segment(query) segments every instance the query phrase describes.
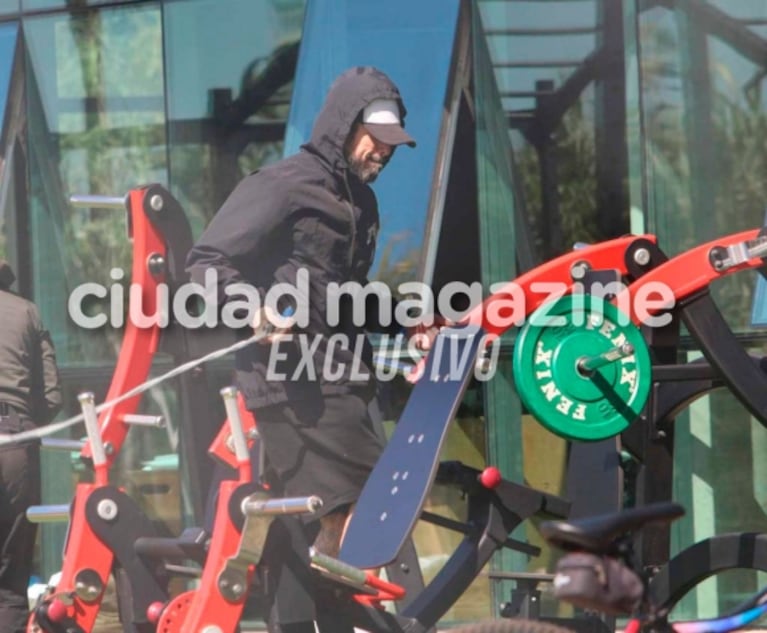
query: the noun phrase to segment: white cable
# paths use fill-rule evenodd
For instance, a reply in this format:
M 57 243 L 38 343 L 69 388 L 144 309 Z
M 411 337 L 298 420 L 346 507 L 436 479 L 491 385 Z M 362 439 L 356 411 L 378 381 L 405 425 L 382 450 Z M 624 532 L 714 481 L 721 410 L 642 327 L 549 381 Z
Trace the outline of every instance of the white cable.
M 146 391 L 169 379 L 173 378 L 200 365 L 219 358 L 246 347 L 268 336 L 270 332 L 255 334 L 247 339 L 235 343 L 227 347 L 216 350 L 198 359 L 187 362 L 155 378 L 149 380 L 139 385 L 117 397 L 96 407 L 97 413 L 110 408 L 123 401 L 129 399 Z M 68 419 L 39 428 L 10 435 L 0 435 L 0 446 L 15 444 L 34 439 L 38 439 L 50 435 L 84 421 L 82 413 Z

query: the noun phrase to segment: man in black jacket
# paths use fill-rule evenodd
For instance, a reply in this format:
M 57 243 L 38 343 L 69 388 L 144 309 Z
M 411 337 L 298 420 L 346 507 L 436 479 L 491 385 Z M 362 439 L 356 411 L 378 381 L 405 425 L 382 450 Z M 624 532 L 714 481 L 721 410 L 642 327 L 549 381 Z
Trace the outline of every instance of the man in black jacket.
M 0 332 L 0 435 L 16 434 L 50 422 L 61 408 L 61 393 L 53 343 L 43 326 L 36 305 L 9 291 L 15 277 L 7 262 L 0 260 L 0 322 L 4 324 Z M 11 633 L 25 632 L 28 613 L 27 588 L 31 574 L 36 531 L 36 526 L 26 519 L 26 508 L 40 503 L 39 442 L 32 440 L 17 445 L 11 444 L 0 447 L 0 575 L 0 631 Z
M 337 555 L 347 516 L 383 448 L 368 415 L 368 404 L 376 391 L 371 347 L 363 331 L 396 331 L 393 321 L 386 329 L 372 319 L 360 324 L 348 302 L 339 301 L 338 319 L 327 319 L 331 309 L 328 285 L 355 282 L 364 287 L 374 257 L 379 220 L 376 198 L 370 186 L 400 144 L 416 145 L 402 127 L 406 111 L 398 89 L 384 73 L 372 67 L 354 67 L 336 79 L 315 122 L 311 138 L 297 153 L 246 177 L 224 203 L 188 256 L 187 267 L 193 280 L 203 284 L 211 270 L 215 270 L 219 306 L 233 299 L 225 290 L 241 283 L 256 289 L 261 300 L 252 324 L 258 329 L 268 321 L 279 323 L 279 313 L 292 310 L 294 322 L 288 335 L 270 337 L 271 345 L 251 345 L 236 356 L 237 383 L 257 421 L 269 464 L 278 475 L 277 490 L 287 496 L 319 495 L 324 502 L 315 548 L 331 556 Z M 268 292 L 280 285 L 297 288 L 290 301 L 269 306 Z

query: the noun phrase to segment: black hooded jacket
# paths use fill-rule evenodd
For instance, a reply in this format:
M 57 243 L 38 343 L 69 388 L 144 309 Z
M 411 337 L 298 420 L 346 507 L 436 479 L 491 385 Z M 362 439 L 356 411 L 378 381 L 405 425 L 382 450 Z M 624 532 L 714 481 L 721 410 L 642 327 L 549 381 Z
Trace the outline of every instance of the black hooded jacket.
M 314 125 L 310 142 L 302 146 L 298 153 L 251 174 L 241 181 L 217 213 L 186 259 L 192 280 L 204 284 L 206 269 L 216 269 L 219 306 L 233 299 L 223 292 L 230 284 L 243 283 L 257 289 L 263 303 L 265 293 L 277 283 L 296 285 L 298 270 L 306 269 L 309 280 L 309 323 L 293 329 L 293 340 L 279 343 L 279 354 L 273 352 L 272 367 L 280 376 L 266 373 L 270 362 L 270 345 L 254 344 L 237 354 L 238 384 L 250 409 L 297 399 L 314 399 L 323 393 L 353 390 L 368 399 L 374 392 L 371 347 L 362 333 L 364 329 L 382 331 L 382 326 L 368 321 L 363 328 L 352 324 L 351 313 L 342 307 L 340 324 L 328 325 L 326 287 L 332 282 L 340 284 L 351 281 L 365 284 L 374 255 L 379 224 L 377 204 L 373 190 L 351 173 L 344 155 L 344 145 L 360 112 L 374 99 L 396 99 L 404 122 L 405 109 L 397 87 L 380 71 L 371 67 L 356 67 L 345 72 L 334 82 Z M 302 364 L 301 346 L 313 349 L 313 368 Z M 333 353 L 328 355 L 328 339 L 338 333 L 349 343 L 344 350 L 341 337 L 334 337 Z M 323 368 L 333 374 L 331 381 L 324 377 Z
M 0 335 L 0 401 L 9 404 L 21 415 L 30 419 L 37 425 L 48 424 L 55 416 L 62 406 L 62 395 L 54 347 L 48 332 L 44 327 L 37 307 L 31 302 L 10 291 L 15 276 L 6 261 L 0 259 L 0 321 L 3 325 Z

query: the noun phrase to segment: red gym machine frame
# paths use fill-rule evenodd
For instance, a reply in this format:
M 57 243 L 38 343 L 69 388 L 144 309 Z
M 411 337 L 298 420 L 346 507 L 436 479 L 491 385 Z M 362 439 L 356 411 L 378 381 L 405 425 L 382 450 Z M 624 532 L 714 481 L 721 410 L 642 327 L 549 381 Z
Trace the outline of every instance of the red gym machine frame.
M 98 419 L 105 460 L 94 465 L 94 483 L 77 483 L 70 511 L 70 522 L 64 550 L 61 576 L 53 596 L 60 596 L 58 602 L 52 601 L 51 616 L 58 618 L 71 617 L 83 631 L 91 631 L 96 618 L 114 561 L 114 554 L 94 533 L 85 515 L 87 501 L 94 491 L 109 485 L 109 470 L 120 450 L 129 429 L 124 417 L 136 413 L 141 397 L 137 395 L 103 411 Z M 164 239 L 142 210 L 147 203 L 148 188 L 135 188 L 126 195 L 125 203 L 128 213 L 129 237 L 133 240 L 132 282 L 141 286 L 144 305 L 154 313 L 156 306 L 156 289 L 165 277 L 163 271 L 150 271 L 150 262 L 167 260 L 167 247 Z M 111 383 L 107 395 L 107 401 L 118 397 L 146 381 L 160 340 L 161 328 L 156 324 L 144 329 L 137 327 L 129 318 Z M 84 569 L 94 573 L 99 580 L 101 589 L 97 596 L 86 595 L 85 599 L 78 595 L 78 582 L 81 588 Z M 87 441 L 80 454 L 83 459 L 92 460 L 93 452 Z M 28 631 L 34 631 L 35 612 L 32 612 L 28 627 Z M 60 613 L 63 605 L 65 613 Z
M 66 616 L 84 632 L 91 631 L 103 597 L 102 593 L 84 598 L 77 593 L 78 574 L 85 570 L 93 570 L 105 588 L 114 563 L 114 554 L 91 529 L 85 514 L 86 502 L 96 489 L 108 485 L 108 472 L 123 444 L 128 428 L 125 417 L 134 414 L 140 401 L 138 395 L 102 412 L 98 419 L 106 460 L 95 467 L 94 483 L 78 484 L 74 496 L 61 576 L 54 596 L 66 596 Z M 164 274 L 150 268 L 150 262 L 167 258 L 167 246 L 162 236 L 141 210 L 148 204 L 146 188 L 135 188 L 126 197 L 133 248 L 132 283 L 142 286 L 145 311 L 154 311 L 157 286 L 164 280 Z M 572 283 L 571 269 L 574 264 L 582 261 L 597 269 L 610 268 L 626 273 L 625 250 L 637 237 L 627 237 L 595 245 L 582 250 L 566 254 L 523 275 L 514 282 L 525 290 L 528 314 L 546 299 L 546 295 L 537 295 L 529 286 L 535 282 Z M 226 424 L 212 445 L 209 452 L 237 469 L 238 481 L 226 481 L 221 485 L 213 537 L 203 571 L 203 582 L 199 596 L 217 594 L 214 580 L 206 580 L 206 568 L 214 568 L 213 561 L 222 561 L 234 551 L 240 539 L 240 530 L 232 522 L 227 509 L 228 501 L 239 486 L 250 482 L 249 461 L 237 460 L 227 441 L 228 433 Z M 147 379 L 154 355 L 160 345 L 161 329 L 157 324 L 142 330 L 129 321 L 106 400 L 120 396 Z M 175 611 L 180 615 L 189 608 L 184 602 L 203 604 L 185 593 L 185 597 L 172 601 L 164 613 L 169 614 Z M 399 588 L 381 585 L 377 597 L 362 597 L 369 602 L 390 599 L 400 594 Z M 255 426 L 252 416 L 248 412 L 243 417 L 246 433 Z M 231 609 L 232 602 L 215 603 L 219 598 L 212 598 L 206 609 L 226 605 Z M 185 617 L 172 619 L 180 623 L 190 617 L 205 614 L 196 608 Z M 496 328 L 491 324 L 483 324 L 489 333 L 500 335 L 505 328 Z M 81 454 L 84 459 L 92 459 L 92 450 L 87 444 Z M 491 304 L 494 297 L 504 297 L 502 290 L 483 303 L 483 309 Z M 478 312 L 472 311 L 470 319 L 475 317 Z
M 79 597 L 75 588 L 79 571 L 93 569 L 105 585 L 114 563 L 114 555 L 91 530 L 84 513 L 85 502 L 95 489 L 108 484 L 108 471 L 123 443 L 128 430 L 124 417 L 135 413 L 141 397 L 136 395 L 99 415 L 102 443 L 106 448 L 106 461 L 94 466 L 94 484 L 78 484 L 74 499 L 61 579 L 56 591 L 57 595 L 66 594 L 72 597 L 72 604 L 67 606 L 67 613 L 83 631 L 91 631 L 102 598 L 84 600 Z M 160 619 L 165 631 L 181 630 L 181 626 L 204 621 L 206 614 L 215 613 L 224 631 L 233 630 L 241 614 L 242 604 L 223 599 L 218 588 L 214 562 L 225 561 L 235 554 L 241 539 L 241 528 L 232 522 L 228 507 L 234 491 L 242 485 L 250 483 L 250 459 L 239 459 L 228 444 L 229 427 L 225 424 L 210 449 L 211 454 L 236 468 L 239 479 L 221 484 L 213 534 L 199 590 L 182 594 L 169 603 Z M 626 292 L 635 293 L 642 285 L 652 281 L 667 283 L 678 300 L 704 288 L 722 275 L 765 265 L 759 256 L 752 256 L 722 268 L 715 268 L 710 259 L 712 249 L 734 247 L 758 238 L 758 230 L 751 230 L 725 237 L 695 248 L 646 273 L 630 286 Z M 640 238 L 654 243 L 654 236 L 631 236 L 598 244 L 563 255 L 521 276 L 511 283 L 524 291 L 526 316 L 548 299 L 548 295 L 532 292 L 532 283 L 572 283 L 572 267 L 584 261 L 595 270 L 612 269 L 625 276 L 630 272 L 626 262 L 626 250 Z M 133 282 L 142 285 L 147 311 L 153 310 L 156 287 L 163 279 L 162 274 L 151 273 L 147 263 L 151 257 L 167 255 L 163 239 L 140 210 L 145 203 L 146 189 L 135 189 L 128 194 L 128 202 L 134 245 Z M 157 325 L 141 330 L 129 322 L 107 400 L 115 398 L 145 381 L 162 332 Z M 487 317 L 496 302 L 506 300 L 510 294 L 501 289 L 468 314 L 461 322 L 481 325 L 491 336 L 499 336 L 512 325 L 502 326 Z M 378 597 L 364 599 L 372 602 L 393 599 L 398 592 L 394 587 L 381 587 Z M 246 434 L 256 426 L 252 416 L 240 406 Z M 87 445 L 82 452 L 83 458 L 92 458 L 91 448 Z
M 755 269 L 765 266 L 762 256 L 767 255 L 767 247 L 758 254 L 751 254 L 747 245 L 753 242 L 756 248 L 762 243 L 759 239 L 760 229 L 753 229 L 724 236 L 695 247 L 676 256 L 648 271 L 627 287 L 612 301 L 620 307 L 628 306 L 630 319 L 637 325 L 641 325 L 641 316 L 636 313 L 635 299 L 638 292 L 649 285 L 654 284 L 664 285 L 672 291 L 674 303 L 657 307 L 658 312 L 672 309 L 685 299 L 705 289 L 713 282 L 725 276 L 749 269 Z M 742 253 L 742 257 L 727 261 L 727 253 L 736 250 Z M 721 254 L 721 259 L 717 259 L 717 254 Z
M 523 290 L 525 297 L 525 316 L 529 315 L 550 297 L 547 293 L 540 293 L 532 288 L 537 283 L 550 283 L 565 284 L 571 291 L 573 283 L 573 266 L 583 264 L 596 269 L 614 269 L 627 276 L 626 253 L 630 246 L 642 239 L 651 243 L 655 241 L 654 236 L 632 236 L 609 241 L 567 254 L 540 266 L 511 282 Z M 498 320 L 486 318 L 487 313 L 495 307 L 496 302 L 503 301 L 508 297 L 510 291 L 502 289 L 484 301 L 481 307 L 470 312 L 463 322 L 482 324 L 491 337 L 500 335 L 515 324 L 498 325 Z M 390 583 L 383 584 L 374 574 L 367 572 L 365 583 L 377 590 L 375 596 L 361 594 L 355 598 L 364 604 L 377 605 L 381 602 L 401 597 L 402 592 L 397 586 Z M 210 453 L 235 469 L 240 465 L 230 449 L 231 438 L 225 425 L 210 448 Z M 209 574 L 209 582 L 203 582 L 198 591 L 201 596 L 209 596 L 219 592 L 221 588 L 216 585 L 218 574 Z M 255 429 L 255 421 L 250 413 L 245 410 L 240 398 L 239 407 L 245 430 Z M 216 622 L 224 633 L 235 630 L 227 628 L 221 620 Z M 208 556 L 206 568 L 210 563 L 217 558 Z M 226 512 L 223 506 L 219 506 L 220 510 Z M 211 609 L 216 600 L 211 600 Z M 251 438 L 253 433 L 246 433 Z M 200 613 L 207 612 L 201 608 Z

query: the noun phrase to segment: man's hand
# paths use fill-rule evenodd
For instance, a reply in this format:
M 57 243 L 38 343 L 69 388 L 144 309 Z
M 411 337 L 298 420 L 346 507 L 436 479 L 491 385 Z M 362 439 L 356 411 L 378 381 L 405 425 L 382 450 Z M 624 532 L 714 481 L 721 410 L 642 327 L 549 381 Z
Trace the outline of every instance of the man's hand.
M 265 305 L 255 313 L 252 323 L 254 334 L 264 336 L 258 342 L 264 344 L 268 344 L 288 338 L 295 321 L 293 317 L 280 315 L 270 307 Z
M 432 346 L 434 341 L 442 328 L 454 325 L 453 322 L 439 315 L 433 315 L 431 325 L 427 325 L 421 324 L 408 328 L 408 337 L 414 339 L 415 348 L 421 351 L 428 351 Z

